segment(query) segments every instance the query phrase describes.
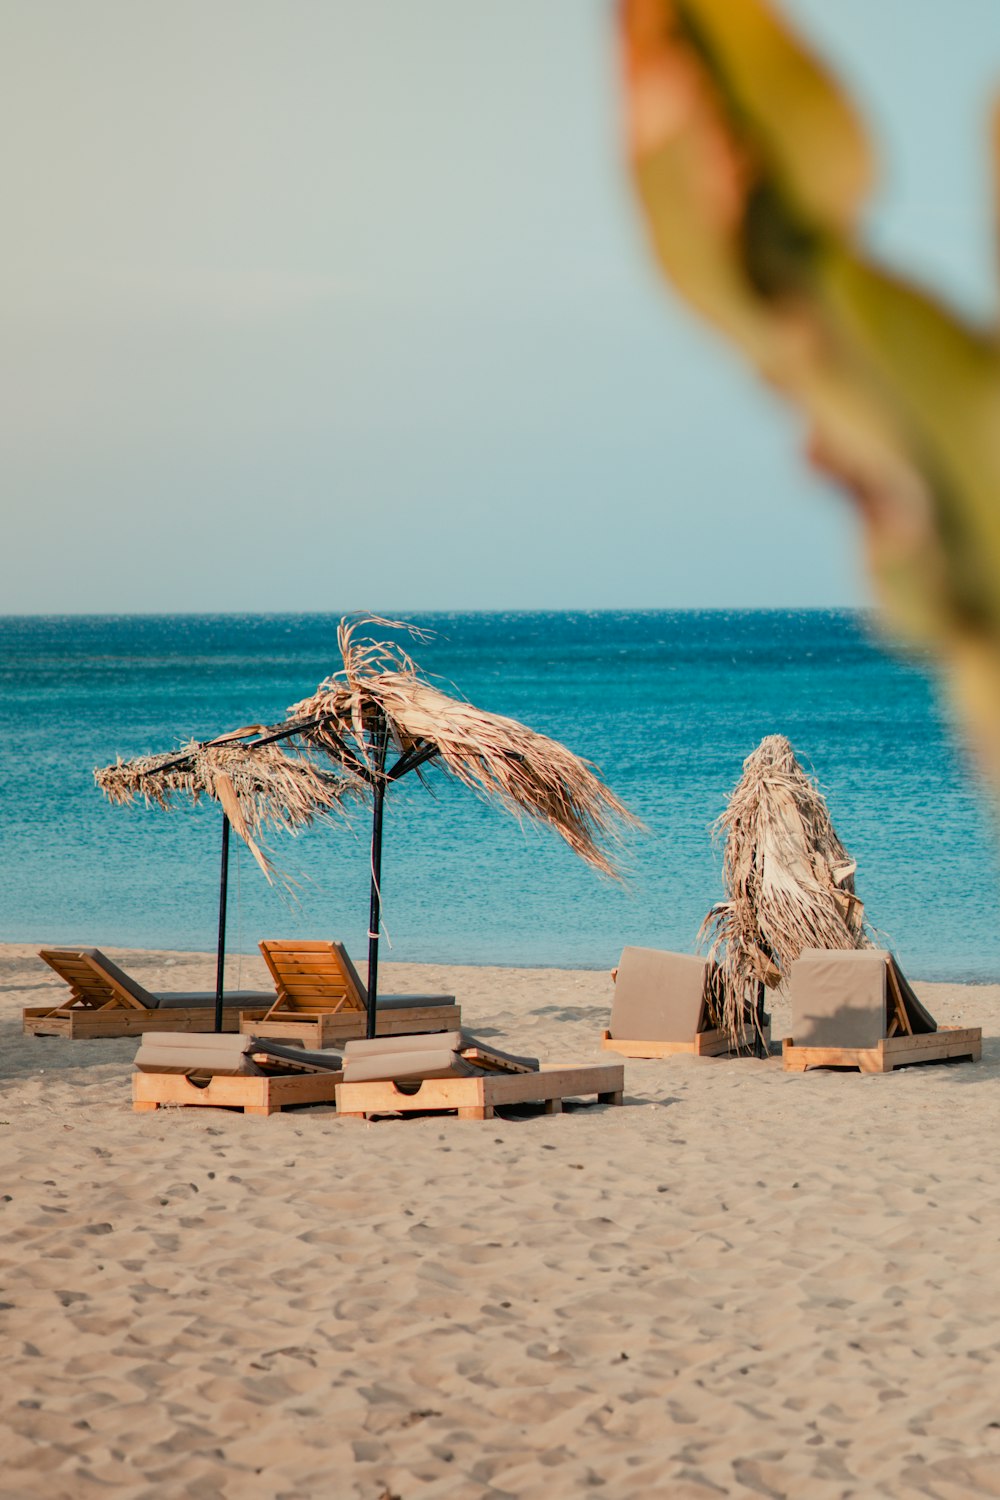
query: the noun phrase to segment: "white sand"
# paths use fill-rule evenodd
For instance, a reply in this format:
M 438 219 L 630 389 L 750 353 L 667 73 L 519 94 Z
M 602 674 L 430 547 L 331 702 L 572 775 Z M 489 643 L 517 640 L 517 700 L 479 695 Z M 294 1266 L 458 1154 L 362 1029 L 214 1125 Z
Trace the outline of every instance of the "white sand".
M 462 1123 L 449 1116 L 353 1123 L 323 1105 L 261 1119 L 213 1108 L 133 1114 L 129 1100 L 134 1040 L 77 1042 L 21 1037 L 20 1008 L 61 992 L 29 947 L 0 948 L 0 1493 L 4 1496 L 344 1500 L 622 1497 L 962 1497 L 1000 1494 L 1000 1208 L 998 987 L 917 986 L 938 1020 L 984 1026 L 984 1062 L 913 1069 L 886 1076 L 782 1073 L 780 1059 L 627 1062 L 625 1107 L 582 1107 L 558 1116 Z M 599 1060 L 611 982 L 603 973 L 386 965 L 385 988 L 456 990 L 468 1029 L 551 1059 Z M 129 953 L 123 962 L 152 988 L 213 988 L 211 958 Z M 264 983 L 263 965 L 242 960 L 243 987 Z

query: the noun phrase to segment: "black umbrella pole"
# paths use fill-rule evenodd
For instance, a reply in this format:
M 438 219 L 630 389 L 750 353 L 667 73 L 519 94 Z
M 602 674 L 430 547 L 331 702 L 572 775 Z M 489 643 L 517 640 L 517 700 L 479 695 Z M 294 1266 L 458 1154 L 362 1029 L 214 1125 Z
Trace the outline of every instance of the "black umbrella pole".
M 371 851 L 371 869 L 372 875 L 369 922 L 368 975 L 367 1038 L 376 1036 L 380 906 L 381 867 L 384 784 L 379 780 L 374 788 L 373 825 Z
M 223 1028 L 224 967 L 225 953 L 230 822 L 227 814 L 223 813 L 223 826 L 221 856 L 219 914 L 214 1031 L 221 1034 Z
M 768 1057 L 768 1049 L 764 1039 L 765 1009 L 765 996 L 766 992 L 764 983 L 758 980 L 755 1025 L 754 1048 L 754 1056 L 762 1059 Z

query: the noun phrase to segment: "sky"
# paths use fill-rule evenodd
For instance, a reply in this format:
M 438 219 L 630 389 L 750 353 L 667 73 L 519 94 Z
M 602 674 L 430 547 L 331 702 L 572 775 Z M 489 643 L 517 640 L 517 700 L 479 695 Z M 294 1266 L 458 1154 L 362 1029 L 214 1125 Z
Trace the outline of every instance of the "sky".
M 795 419 L 671 293 L 653 269 L 623 163 L 613 10 L 607 0 L 209 0 L 0 0 L 0 169 L 4 203 L 0 455 L 4 513 L 0 613 L 286 611 L 853 606 L 869 601 L 847 502 L 801 463 Z M 883 176 L 866 228 L 876 250 L 975 316 L 992 317 L 995 273 L 986 117 L 1000 78 L 1000 7 L 990 0 L 787 0 L 785 10 L 839 72 L 876 132 Z

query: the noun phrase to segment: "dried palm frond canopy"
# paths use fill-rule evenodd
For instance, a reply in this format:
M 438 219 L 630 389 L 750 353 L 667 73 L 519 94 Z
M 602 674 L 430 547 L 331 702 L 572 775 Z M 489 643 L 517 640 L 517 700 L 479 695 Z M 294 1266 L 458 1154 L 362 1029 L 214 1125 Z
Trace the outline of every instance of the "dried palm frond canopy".
M 264 830 L 292 833 L 343 810 L 344 797 L 362 790 L 355 780 L 319 769 L 308 756 L 271 741 L 268 727 L 254 724 L 207 742 L 190 742 L 173 751 L 121 761 L 95 771 L 95 780 L 111 802 L 122 806 L 141 800 L 169 811 L 178 793 L 197 803 L 204 794 L 220 804 L 235 832 L 243 839 L 269 880 L 275 875 L 272 862 L 259 841 Z
M 346 772 L 395 781 L 405 771 L 434 760 L 465 785 L 519 817 L 527 817 L 555 830 L 582 859 L 607 875 L 618 875 L 617 861 L 604 845 L 619 841 L 624 826 L 641 826 L 626 807 L 599 779 L 592 765 L 555 741 L 511 719 L 487 712 L 448 694 L 421 677 L 412 658 L 396 642 L 358 638 L 359 629 L 372 625 L 405 630 L 420 639 L 424 633 L 397 622 L 368 617 L 342 622 L 337 636 L 344 666 L 321 684 L 316 693 L 288 710 L 303 725 L 302 738 L 329 754 Z M 383 766 L 390 741 L 401 758 L 387 774 Z
M 190 742 L 174 751 L 117 762 L 94 771 L 95 781 L 113 804 L 129 805 L 141 798 L 148 805 L 170 810 L 175 794 L 182 793 L 197 804 L 205 794 L 219 803 L 223 811 L 214 1030 L 223 1030 L 223 1014 L 229 839 L 231 827 L 246 844 L 268 880 L 273 881 L 277 872 L 261 840 L 262 830 L 271 829 L 292 833 L 343 810 L 344 798 L 364 788 L 345 774 L 320 770 L 294 741 L 294 734 L 284 725 L 276 731 L 257 724 L 229 732 L 209 742 Z M 284 885 L 291 889 L 291 881 L 279 875 Z
M 272 866 L 256 840 L 263 826 L 292 831 L 341 809 L 348 794 L 370 799 L 373 811 L 368 939 L 368 1036 L 374 1036 L 376 1016 L 383 804 L 387 787 L 433 760 L 486 799 L 555 830 L 578 855 L 605 875 L 618 876 L 618 865 L 606 846 L 620 842 L 624 827 L 642 825 L 601 781 L 592 766 L 558 743 L 513 720 L 485 712 L 440 690 L 420 676 L 413 660 L 396 642 L 360 637 L 362 628 L 375 625 L 426 639 L 421 630 L 373 615 L 342 621 L 337 635 L 343 664 L 313 695 L 292 707 L 288 722 L 269 727 L 255 726 L 174 752 L 113 765 L 95 773 L 98 784 L 115 803 L 143 800 L 168 808 L 176 791 L 198 800 L 203 791 L 220 802 L 224 813 L 215 1028 L 222 1026 L 222 970 L 225 940 L 225 897 L 229 825 L 243 838 L 269 877 Z M 333 775 L 318 770 L 311 756 L 320 751 L 333 765 Z M 386 763 L 390 746 L 398 753 L 393 765 Z
M 834 830 L 825 801 L 816 784 L 798 762 L 788 739 L 772 734 L 744 761 L 743 774 L 715 828 L 724 836 L 723 877 L 728 899 L 711 909 L 699 935 L 719 965 L 718 1020 L 735 1042 L 741 1039 L 746 1018 L 754 1014 L 758 983 L 774 988 L 787 976 L 789 965 L 807 947 L 850 949 L 872 946 L 865 927 L 863 905 L 853 890 L 856 866 Z

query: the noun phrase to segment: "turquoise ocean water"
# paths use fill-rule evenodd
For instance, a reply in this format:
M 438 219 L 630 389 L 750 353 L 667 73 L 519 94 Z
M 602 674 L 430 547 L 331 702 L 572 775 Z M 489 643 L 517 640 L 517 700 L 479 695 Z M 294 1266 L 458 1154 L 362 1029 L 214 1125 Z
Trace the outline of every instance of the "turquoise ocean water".
M 765 733 L 784 732 L 820 780 L 843 842 L 859 863 L 858 888 L 871 919 L 918 978 L 1000 979 L 1000 874 L 991 820 L 923 670 L 874 646 L 862 618 L 845 612 L 767 612 L 426 614 L 415 621 L 436 632 L 432 643 L 413 647 L 420 663 L 482 707 L 521 719 L 597 762 L 608 782 L 649 827 L 629 844 L 629 881 L 622 889 L 596 876 L 550 835 L 524 828 L 433 771 L 430 792 L 411 777 L 393 792 L 387 808 L 383 880 L 390 957 L 426 961 L 603 967 L 613 964 L 625 942 L 692 950 L 701 917 L 720 893 L 720 855 L 709 834 L 747 755 Z M 250 722 L 275 720 L 337 665 L 336 616 L 25 617 L 0 620 L 0 848 L 0 939 L 209 950 L 215 944 L 220 816 L 214 805 L 173 811 L 112 808 L 93 786 L 94 766 Z M 261 936 L 337 936 L 363 956 L 367 926 L 369 828 L 362 812 L 353 829 L 317 829 L 273 844 L 278 864 L 299 881 L 296 901 L 268 886 L 244 849 L 233 855 L 229 950 L 251 952 Z

